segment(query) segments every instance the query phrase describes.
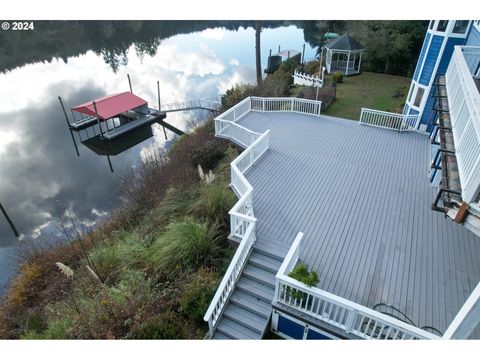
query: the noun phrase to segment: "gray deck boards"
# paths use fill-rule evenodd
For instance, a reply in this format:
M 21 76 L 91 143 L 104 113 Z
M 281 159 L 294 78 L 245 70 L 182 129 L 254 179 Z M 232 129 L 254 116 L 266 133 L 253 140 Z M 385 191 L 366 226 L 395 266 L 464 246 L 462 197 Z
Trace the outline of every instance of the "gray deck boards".
M 254 189 L 254 211 L 257 218 L 257 245 L 277 249 L 280 256 L 285 256 L 285 247 L 291 244 L 299 230 L 305 233 L 300 258 L 319 272 L 320 288 L 369 307 L 382 303 L 391 304 L 407 314 L 418 326 L 433 326 L 444 332 L 468 296 L 480 279 L 480 239 L 441 214 L 430 209 L 435 193 L 427 178 L 430 155 L 430 146 L 427 137 L 417 133 L 403 133 L 360 125 L 356 122 L 324 116 L 318 117 L 287 113 L 250 113 L 240 121 L 241 125 L 260 132 L 271 129 L 270 150 L 246 175 Z

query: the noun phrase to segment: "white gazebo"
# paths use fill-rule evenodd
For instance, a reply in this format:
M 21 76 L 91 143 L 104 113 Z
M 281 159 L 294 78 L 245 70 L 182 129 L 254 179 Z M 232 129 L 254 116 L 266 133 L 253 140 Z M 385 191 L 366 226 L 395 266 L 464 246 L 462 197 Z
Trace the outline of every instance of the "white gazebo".
M 347 76 L 358 74 L 360 73 L 362 54 L 365 49 L 360 43 L 347 34 L 341 36 L 328 42 L 322 49 L 322 56 L 325 49 L 326 53 L 326 68 L 328 73 L 338 71 Z

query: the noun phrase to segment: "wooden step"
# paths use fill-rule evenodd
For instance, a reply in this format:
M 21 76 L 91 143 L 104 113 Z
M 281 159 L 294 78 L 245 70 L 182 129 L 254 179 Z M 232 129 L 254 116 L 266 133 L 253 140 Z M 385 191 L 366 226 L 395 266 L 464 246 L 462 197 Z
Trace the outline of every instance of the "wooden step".
M 273 273 L 274 274 L 276 274 L 282 263 L 282 262 L 276 259 L 258 252 L 254 251 L 253 251 L 250 256 L 249 258 L 249 262 L 263 269 Z
M 232 340 L 232 338 L 220 332 L 216 331 L 213 337 L 211 338 L 214 340 Z
M 263 334 L 263 333 L 268 322 L 268 320 L 263 317 L 232 303 L 229 303 L 226 308 L 223 314 L 224 318 L 228 318 L 252 330 Z
M 260 300 L 253 296 L 239 289 L 238 289 L 231 295 L 230 302 L 239 306 L 254 313 L 267 319 L 270 317 L 272 309 L 270 304 L 262 300 Z
M 266 286 L 252 279 L 245 277 L 241 277 L 237 284 L 237 288 L 242 290 L 247 293 L 270 304 L 273 299 L 274 295 L 274 289 L 269 286 Z
M 275 274 L 271 272 L 258 267 L 252 264 L 248 263 L 244 269 L 241 276 L 249 278 L 254 280 L 266 286 L 270 287 L 274 290 L 275 284 Z
M 252 330 L 230 319 L 223 317 L 217 328 L 217 331 L 224 335 L 225 335 L 234 339 L 261 339 L 261 333 Z
M 279 243 L 264 243 L 257 241 L 254 245 L 254 251 L 262 254 L 282 262 L 289 250 L 290 246 L 285 244 Z

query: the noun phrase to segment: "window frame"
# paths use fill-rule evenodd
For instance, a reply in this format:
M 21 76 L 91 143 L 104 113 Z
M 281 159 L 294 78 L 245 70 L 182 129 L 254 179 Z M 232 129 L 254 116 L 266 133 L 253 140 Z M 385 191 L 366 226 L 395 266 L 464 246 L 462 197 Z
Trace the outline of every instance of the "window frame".
M 436 28 L 436 31 L 441 32 L 445 32 L 447 29 L 449 24 L 449 20 L 438 20 Z M 444 28 L 443 29 L 443 30 L 440 29 L 440 25 L 442 25 L 445 24 Z
M 413 103 L 413 106 L 417 108 L 420 108 L 422 104 L 423 99 L 425 95 L 425 91 L 426 89 L 420 86 L 417 86 L 417 91 L 416 91 Z M 422 91 L 420 99 L 419 96 L 419 92 Z M 419 100 L 418 102 L 418 106 L 417 104 L 417 100 Z
M 469 20 L 456 20 L 452 31 L 453 34 L 465 34 L 467 32 L 468 28 Z M 463 23 L 466 22 L 465 26 L 463 30 L 464 31 L 456 31 L 457 25 L 457 24 L 462 23 Z

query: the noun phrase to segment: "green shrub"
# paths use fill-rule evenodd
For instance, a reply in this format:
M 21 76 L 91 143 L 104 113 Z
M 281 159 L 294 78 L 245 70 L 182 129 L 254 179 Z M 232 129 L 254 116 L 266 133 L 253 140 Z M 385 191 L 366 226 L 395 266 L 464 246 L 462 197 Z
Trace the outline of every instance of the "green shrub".
M 185 330 L 183 326 L 184 321 L 180 315 L 170 311 L 156 316 L 136 326 L 129 334 L 128 338 L 133 339 L 180 339 L 185 338 Z
M 192 148 L 190 155 L 191 161 L 193 166 L 201 165 L 201 167 L 207 171 L 214 168 L 223 157 L 225 149 L 218 140 L 212 139 L 205 142 L 197 148 Z
M 254 95 L 256 87 L 250 84 L 236 84 L 230 89 L 228 89 L 221 99 L 222 105 L 222 111 L 225 111 L 232 107 L 247 97 Z
M 41 314 L 33 310 L 29 310 L 26 315 L 26 317 L 24 323 L 22 327 L 25 332 L 33 331 L 34 332 L 40 332 L 44 330 L 45 328 L 45 322 Z
M 48 323 L 48 327 L 42 332 L 35 330 L 30 330 L 21 335 L 20 339 L 34 339 L 38 340 L 43 339 L 55 339 L 59 340 L 72 338 L 70 331 L 73 325 L 71 319 L 67 317 L 63 317 L 52 321 Z
M 196 274 L 194 278 L 188 286 L 180 300 L 180 304 L 183 311 L 187 316 L 196 321 L 203 324 L 203 318 L 214 295 L 218 284 L 218 279 L 215 273 L 205 268 L 201 268 Z
M 289 276 L 303 283 L 309 287 L 315 286 L 318 282 L 319 281 L 318 276 L 318 274 L 314 271 L 309 272 L 307 265 L 302 263 L 298 263 L 294 268 L 288 275 Z
M 307 265 L 302 263 L 298 263 L 294 268 L 288 275 L 289 276 L 301 282 L 309 287 L 315 286 L 318 282 L 318 274 L 314 271 L 309 272 Z M 300 300 L 302 299 L 307 300 L 308 297 L 306 293 L 300 290 L 290 289 L 288 292 L 290 296 L 291 296 L 295 299 Z
M 146 253 L 146 248 L 142 243 L 140 236 L 137 232 L 118 231 L 112 234 L 113 238 L 111 241 L 107 241 L 92 249 L 89 253 L 89 257 L 102 281 L 108 284 L 115 283 L 127 269 L 143 264 Z
M 336 83 L 342 83 L 343 81 L 343 79 L 344 75 L 340 72 L 334 72 L 332 75 L 333 82 Z
M 166 231 L 155 240 L 150 249 L 150 263 L 154 270 L 161 271 L 165 271 L 186 268 L 197 268 L 203 265 L 214 265 L 220 261 L 224 253 L 224 249 L 221 238 L 218 233 L 218 226 L 205 222 L 198 222 L 191 218 L 187 218 L 183 221 L 178 221 L 170 223 L 166 228 Z
M 210 186 L 203 185 L 197 200 L 192 207 L 192 215 L 212 223 L 216 223 L 224 227 L 228 224 L 229 218 L 228 212 L 234 205 L 237 199 L 234 193 L 223 185 L 219 184 L 214 184 Z

